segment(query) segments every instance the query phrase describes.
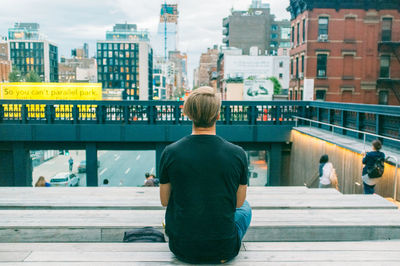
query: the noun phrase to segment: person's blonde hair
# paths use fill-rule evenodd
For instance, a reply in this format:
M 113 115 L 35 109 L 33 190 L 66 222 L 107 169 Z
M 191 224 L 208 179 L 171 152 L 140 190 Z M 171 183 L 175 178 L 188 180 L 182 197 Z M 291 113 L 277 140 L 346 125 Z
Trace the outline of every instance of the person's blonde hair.
M 213 88 L 209 87 L 201 87 L 191 92 L 187 99 L 185 101 L 183 109 L 183 113 L 187 116 L 193 121 L 195 127 L 202 128 L 209 128 L 213 126 L 216 122 L 218 118 L 221 106 L 221 102 L 219 94 L 216 93 Z
M 35 187 L 44 187 L 46 183 L 45 178 L 42 176 L 40 176 L 35 185 Z

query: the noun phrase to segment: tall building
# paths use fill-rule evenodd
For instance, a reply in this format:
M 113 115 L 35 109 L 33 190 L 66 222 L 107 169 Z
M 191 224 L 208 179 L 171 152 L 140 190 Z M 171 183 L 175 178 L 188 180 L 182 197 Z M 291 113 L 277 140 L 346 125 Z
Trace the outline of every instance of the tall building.
M 258 55 L 277 55 L 279 47 L 285 46 L 289 47 L 290 43 L 290 36 L 286 33 L 290 33 L 290 22 L 287 20 L 276 20 L 274 15 L 270 13 L 270 9 L 269 4 L 265 4 L 258 0 L 254 0 L 248 11 L 232 11 L 231 15 L 223 19 L 223 43 L 228 47 L 233 47 L 241 49 L 245 55 L 249 55 L 251 47 L 258 47 Z
M 136 24 L 116 24 L 113 31 L 106 32 L 106 41 L 97 41 L 97 64 L 98 80 L 102 85 L 104 90 L 118 90 L 122 92 L 122 98 L 130 100 L 151 100 L 153 93 L 153 52 L 149 43 L 148 32 L 145 30 L 137 30 Z
M 173 51 L 178 50 L 178 17 L 179 19 L 178 4 L 165 4 L 167 3 L 161 5 L 160 18 L 158 26 L 157 34 L 153 37 L 152 44 L 154 51 L 155 57 L 163 57 L 164 59 L 168 59 L 169 52 Z
M 13 67 L 17 68 L 21 73 L 24 76 L 31 71 L 35 71 L 44 82 L 58 82 L 58 47 L 54 44 L 45 39 L 45 36 L 41 34 L 39 24 L 35 23 L 15 23 L 14 27 L 8 30 L 8 37 L 10 56 Z
M 291 0 L 288 10 L 291 14 L 292 38 L 291 36 L 292 48 L 290 52 L 291 60 L 291 66 L 290 99 L 297 100 L 301 99 L 374 104 L 385 104 L 400 105 L 400 23 L 396 23 L 400 18 L 400 0 L 361 1 L 355 0 L 342 1 L 302 0 Z
M 202 53 L 200 57 L 200 62 L 197 74 L 198 75 L 195 79 L 197 80 L 198 84 L 198 86 L 210 86 L 211 84 L 211 78 L 213 70 L 213 69 L 217 70 L 217 64 L 219 56 L 219 50 L 217 45 L 213 45 L 215 46 L 212 48 L 208 48 L 206 53 Z
M 8 81 L 8 77 L 10 72 L 11 67 L 11 63 L 8 59 L 8 45 L 6 41 L 0 40 L 0 82 L 3 82 Z

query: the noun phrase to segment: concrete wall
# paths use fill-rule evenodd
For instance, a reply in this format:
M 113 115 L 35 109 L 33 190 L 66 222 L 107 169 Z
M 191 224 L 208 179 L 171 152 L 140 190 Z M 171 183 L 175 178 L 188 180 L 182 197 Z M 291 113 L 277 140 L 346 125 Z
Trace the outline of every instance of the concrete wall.
M 362 170 L 362 160 L 363 156 L 360 154 L 310 136 L 298 132 L 294 130 L 292 132 L 292 146 L 290 164 L 290 170 L 289 185 L 303 185 L 308 182 L 314 177 L 318 175 L 319 159 L 324 153 L 328 155 L 336 170 L 339 182 L 339 187 L 341 192 L 346 194 L 361 193 L 363 192 L 361 176 Z M 384 197 L 393 197 L 394 183 L 394 175 L 395 167 L 385 163 L 385 171 L 383 176 L 380 181 L 376 186 L 376 193 Z M 400 197 L 400 191 L 398 191 L 397 199 Z M 314 182 L 313 186 L 318 185 L 318 182 Z

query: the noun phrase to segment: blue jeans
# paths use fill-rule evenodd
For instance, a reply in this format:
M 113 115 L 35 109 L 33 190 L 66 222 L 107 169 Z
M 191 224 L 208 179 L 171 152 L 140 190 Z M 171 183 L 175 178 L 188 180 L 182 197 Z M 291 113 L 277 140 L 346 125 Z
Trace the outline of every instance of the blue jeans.
M 371 186 L 367 184 L 364 182 L 363 181 L 364 194 L 373 194 L 375 193 L 374 189 L 375 185 Z
M 250 224 L 252 215 L 252 211 L 250 206 L 248 202 L 245 200 L 243 204 L 240 208 L 236 208 L 235 217 L 235 223 L 238 230 L 238 235 L 239 233 L 240 240 L 242 240 Z

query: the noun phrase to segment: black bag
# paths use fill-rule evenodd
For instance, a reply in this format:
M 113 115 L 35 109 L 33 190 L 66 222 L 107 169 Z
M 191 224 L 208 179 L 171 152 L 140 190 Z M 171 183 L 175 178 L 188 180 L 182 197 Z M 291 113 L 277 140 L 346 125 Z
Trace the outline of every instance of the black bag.
M 152 227 L 143 227 L 145 228 L 131 230 L 124 233 L 123 243 L 124 242 L 161 242 L 165 243 L 165 237 L 163 233 L 157 230 Z
M 373 167 L 367 169 L 367 173 L 369 178 L 378 178 L 382 177 L 382 176 L 384 172 L 384 162 L 385 162 L 384 158 L 377 158 L 375 162 L 373 166 Z

